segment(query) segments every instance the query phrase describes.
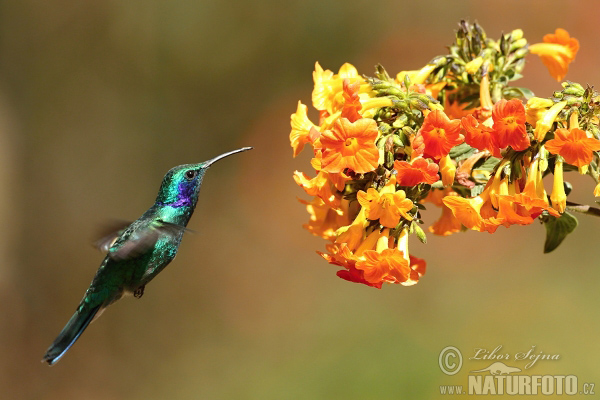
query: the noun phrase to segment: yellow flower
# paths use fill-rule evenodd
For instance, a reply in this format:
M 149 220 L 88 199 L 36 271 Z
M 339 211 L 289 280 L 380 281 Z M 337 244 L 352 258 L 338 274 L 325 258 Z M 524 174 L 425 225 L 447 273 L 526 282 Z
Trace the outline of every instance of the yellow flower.
M 533 97 L 527 101 L 527 103 L 525 107 L 526 111 L 526 120 L 531 126 L 535 128 L 538 120 L 542 118 L 544 114 L 554 103 L 552 100 L 543 98 Z
M 312 96 L 313 106 L 320 111 L 326 111 L 331 115 L 340 110 L 344 104 L 343 85 L 344 79 L 348 79 L 351 84 L 356 82 L 363 83 L 366 81 L 358 73 L 355 67 L 348 63 L 343 64 L 337 75 L 329 70 L 324 70 L 317 61 L 313 74 L 314 86 Z
M 441 159 L 439 164 L 440 168 L 440 172 L 442 177 L 442 182 L 444 186 L 448 186 L 453 184 L 455 178 L 456 172 L 456 166 L 449 155 L 447 155 Z
M 542 119 L 537 122 L 534 132 L 535 139 L 539 142 L 543 141 L 548 131 L 550 130 L 558 115 L 567 104 L 566 100 L 556 103 L 548 110 L 544 113 Z
M 557 157 L 555 164 L 553 185 L 553 189 L 550 198 L 553 208 L 562 214 L 566 208 L 566 196 L 564 188 L 563 171 L 563 162 L 561 158 Z
M 373 188 L 369 188 L 366 193 L 362 190 L 357 193 L 357 198 L 362 207 L 366 210 L 368 220 L 379 220 L 380 224 L 389 228 L 395 228 L 402 217 L 409 221 L 413 219 L 409 212 L 415 207 L 411 200 L 406 198 L 406 193 L 402 190 L 395 191 L 395 176 L 390 181 L 382 190 L 381 193 Z
M 552 76 L 559 82 L 564 78 L 568 71 L 569 64 L 574 60 L 579 48 L 579 43 L 577 39 L 571 38 L 569 34 L 566 30 L 558 28 L 554 34 L 548 34 L 544 36 L 543 43 L 534 44 L 529 47 L 529 51 L 534 54 L 538 54 Z
M 420 70 L 412 71 L 402 71 L 397 74 L 396 81 L 399 83 L 403 83 L 406 75 L 409 75 L 411 85 L 416 85 L 425 83 L 425 82 L 431 73 L 437 67 L 433 64 L 429 64 L 425 66 Z
M 296 157 L 303 149 L 305 144 L 309 142 L 309 132 L 315 125 L 307 118 L 307 106 L 298 101 L 297 112 L 291 115 L 291 127 L 290 140 L 293 151 L 293 156 Z

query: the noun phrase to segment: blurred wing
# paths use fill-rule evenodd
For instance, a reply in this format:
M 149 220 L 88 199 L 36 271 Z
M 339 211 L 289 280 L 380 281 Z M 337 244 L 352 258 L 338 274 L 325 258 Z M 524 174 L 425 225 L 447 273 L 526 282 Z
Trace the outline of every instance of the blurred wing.
M 110 248 L 115 241 L 125 230 L 133 222 L 129 221 L 119 220 L 115 220 L 106 223 L 100 228 L 97 235 L 98 239 L 93 242 L 92 245 L 99 250 L 106 253 Z
M 134 231 L 128 239 L 120 246 L 114 249 L 110 249 L 109 254 L 111 258 L 117 261 L 136 258 L 144 254 L 153 247 L 160 238 L 165 236 L 174 237 L 183 232 L 188 231 L 185 227 L 176 224 L 165 222 L 161 220 L 157 220 L 146 227 Z

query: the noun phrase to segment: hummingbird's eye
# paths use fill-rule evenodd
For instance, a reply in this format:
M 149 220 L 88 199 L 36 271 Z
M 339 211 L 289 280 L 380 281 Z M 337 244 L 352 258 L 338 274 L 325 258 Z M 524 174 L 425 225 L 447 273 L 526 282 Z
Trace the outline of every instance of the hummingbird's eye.
M 198 171 L 196 170 L 188 170 L 187 172 L 186 170 L 185 176 L 187 180 L 192 180 L 197 177 Z

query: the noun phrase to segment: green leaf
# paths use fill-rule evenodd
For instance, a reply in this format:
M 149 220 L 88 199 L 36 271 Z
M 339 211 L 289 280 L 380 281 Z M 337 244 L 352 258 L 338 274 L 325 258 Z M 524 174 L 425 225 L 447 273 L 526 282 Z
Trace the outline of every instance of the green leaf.
M 508 99 L 515 98 L 529 99 L 534 96 L 534 93 L 530 90 L 526 88 L 518 87 L 508 87 L 503 90 L 503 96 Z M 511 80 L 520 79 L 521 75 L 517 74 Z
M 471 197 L 475 197 L 481 194 L 483 191 L 485 187 L 485 185 L 483 184 L 478 184 L 480 185 L 476 185 L 472 188 L 471 189 L 470 193 Z
M 495 157 L 489 157 L 480 165 L 475 164 L 474 168 L 472 169 L 488 171 L 490 172 L 493 171 L 498 164 L 501 160 Z
M 474 154 L 476 150 L 467 144 L 463 143 L 459 145 L 452 148 L 449 153 L 450 157 L 456 161 L 459 161 L 467 158 Z
M 546 240 L 544 246 L 544 253 L 549 253 L 558 247 L 568 234 L 574 231 L 578 224 L 577 218 L 567 212 L 565 212 L 558 218 L 551 216 L 545 221 L 546 233 L 547 231 Z

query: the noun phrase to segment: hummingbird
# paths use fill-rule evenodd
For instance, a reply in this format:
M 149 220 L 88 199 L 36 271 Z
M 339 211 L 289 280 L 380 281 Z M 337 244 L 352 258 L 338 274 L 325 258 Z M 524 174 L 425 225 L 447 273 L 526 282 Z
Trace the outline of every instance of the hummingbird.
M 217 161 L 234 154 L 252 149 L 252 147 L 244 147 L 220 155 L 202 163 L 180 165 L 169 170 L 163 180 L 154 204 L 138 219 L 132 223 L 124 223 L 114 231 L 104 236 L 96 242 L 95 246 L 107 253 L 84 296 L 74 314 L 43 356 L 42 362 L 53 365 L 66 353 L 92 321 L 99 317 L 106 307 L 118 300 L 126 294 L 132 294 L 137 298 L 141 298 L 146 285 L 174 259 L 187 226 L 196 206 L 201 185 L 207 169 Z

